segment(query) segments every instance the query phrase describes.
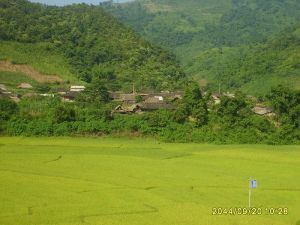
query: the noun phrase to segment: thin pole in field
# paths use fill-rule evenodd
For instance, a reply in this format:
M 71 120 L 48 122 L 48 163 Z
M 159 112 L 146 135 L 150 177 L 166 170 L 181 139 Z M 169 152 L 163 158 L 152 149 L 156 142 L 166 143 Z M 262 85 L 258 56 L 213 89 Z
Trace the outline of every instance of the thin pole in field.
M 251 208 L 251 180 L 252 180 L 250 176 L 249 181 L 249 196 L 248 203 L 248 207 Z

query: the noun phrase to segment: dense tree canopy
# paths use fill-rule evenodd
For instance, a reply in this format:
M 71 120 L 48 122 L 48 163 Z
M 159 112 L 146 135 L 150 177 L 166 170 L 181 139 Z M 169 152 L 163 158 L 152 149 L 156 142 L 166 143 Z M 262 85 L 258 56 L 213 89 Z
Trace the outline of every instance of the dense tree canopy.
M 186 73 L 199 80 L 205 79 L 212 91 L 217 91 L 219 83 L 222 83 L 222 89 L 226 91 L 239 89 L 255 95 L 264 94 L 269 91 L 271 86 L 277 85 L 283 82 L 300 89 L 299 66 L 297 62 L 299 47 L 299 33 L 300 9 L 299 0 L 268 0 L 264 1 L 256 0 L 183 0 L 141 0 L 121 5 L 117 4 L 106 5 L 105 8 L 114 14 L 122 21 L 128 24 L 145 37 L 154 42 L 172 49 L 177 54 L 184 66 Z M 265 83 L 265 87 L 260 86 L 262 79 Z M 294 33 L 290 30 L 298 29 L 299 30 Z M 219 54 L 221 48 L 225 54 Z
M 56 48 L 62 51 L 75 73 L 84 81 L 91 82 L 94 77 L 101 77 L 114 84 L 115 88 L 129 89 L 134 81 L 137 87 L 141 89 L 145 88 L 160 89 L 171 89 L 177 86 L 184 79 L 184 75 L 180 68 L 174 55 L 169 52 L 151 44 L 135 34 L 132 30 L 118 22 L 114 17 L 107 13 L 99 6 L 91 6 L 83 4 L 61 7 L 48 6 L 31 3 L 25 0 L 0 0 L 0 40 L 28 43 L 46 42 L 49 43 L 49 48 Z M 112 71 L 111 74 L 106 74 L 108 69 Z

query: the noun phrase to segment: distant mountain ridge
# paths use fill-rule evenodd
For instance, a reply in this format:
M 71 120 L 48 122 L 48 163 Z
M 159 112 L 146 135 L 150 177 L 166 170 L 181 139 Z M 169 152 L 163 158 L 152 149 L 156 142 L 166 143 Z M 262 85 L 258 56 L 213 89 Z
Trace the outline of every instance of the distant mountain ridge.
M 63 6 L 73 4 L 78 4 L 83 3 L 88 4 L 99 5 L 99 3 L 108 1 L 106 0 L 62 0 L 29 0 L 32 2 L 45 4 L 50 5 Z M 118 3 L 122 3 L 131 1 L 133 0 L 115 0 L 112 2 Z
M 293 29 L 298 26 L 300 19 L 300 2 L 296 0 L 268 0 L 264 1 L 254 0 L 187 0 L 183 1 L 175 0 L 141 0 L 121 5 L 106 5 L 106 10 L 110 11 L 118 18 L 129 25 L 149 40 L 155 43 L 172 49 L 178 56 L 185 67 L 185 71 L 190 75 L 199 80 L 206 78 L 215 91 L 220 81 L 220 74 L 223 74 L 223 79 L 229 79 L 229 82 L 222 82 L 224 90 L 236 89 L 250 86 L 254 79 L 261 75 L 270 74 L 265 78 L 278 76 L 282 78 L 277 79 L 279 83 L 285 75 L 285 70 L 281 70 L 280 75 L 275 71 L 258 71 L 263 74 L 247 75 L 251 77 L 241 79 L 237 71 L 232 70 L 220 71 L 222 67 L 234 67 L 235 62 L 229 62 L 241 53 L 249 55 L 251 53 L 246 48 L 254 48 L 256 49 L 277 38 L 283 38 L 283 33 L 279 33 L 286 29 Z M 293 79 L 291 80 L 297 80 L 297 88 L 300 80 L 297 65 L 291 74 L 291 70 L 286 71 Z M 212 57 L 216 52 L 224 52 L 221 57 Z M 224 59 L 219 58 L 226 58 L 226 65 L 220 65 Z M 295 43 L 287 42 L 288 45 L 295 47 Z M 277 81 L 267 83 L 276 85 Z M 266 85 L 266 91 L 271 87 Z M 254 89 L 253 86 L 248 89 L 250 91 Z M 289 52 L 295 56 L 296 52 Z

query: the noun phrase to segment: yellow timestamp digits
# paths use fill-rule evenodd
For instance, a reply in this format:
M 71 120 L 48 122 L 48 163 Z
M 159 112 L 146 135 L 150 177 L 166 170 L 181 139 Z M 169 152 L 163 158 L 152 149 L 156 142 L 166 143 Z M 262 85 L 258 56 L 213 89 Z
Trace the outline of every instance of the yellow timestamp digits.
M 235 207 L 225 208 L 219 207 L 215 207 L 213 208 L 212 209 L 212 215 L 218 216 L 225 215 L 242 215 L 240 216 L 247 215 L 288 215 L 288 208 L 284 207 L 280 207 L 268 208 L 257 208 Z

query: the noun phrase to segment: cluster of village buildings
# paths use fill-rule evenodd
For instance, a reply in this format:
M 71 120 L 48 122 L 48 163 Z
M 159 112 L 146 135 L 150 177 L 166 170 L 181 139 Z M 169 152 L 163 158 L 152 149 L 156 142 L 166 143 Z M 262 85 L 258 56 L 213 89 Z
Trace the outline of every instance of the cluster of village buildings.
M 168 109 L 170 110 L 175 109 L 176 102 L 182 99 L 182 92 L 171 92 L 149 93 L 136 93 L 126 94 L 119 92 L 110 93 L 112 97 L 113 101 L 117 102 L 118 104 L 114 111 L 116 113 L 126 114 L 131 113 L 141 113 L 145 111 L 151 111 L 161 109 Z
M 183 92 L 179 91 L 175 92 L 161 92 L 157 93 L 151 92 L 137 93 L 134 91 L 128 94 L 120 92 L 111 92 L 111 98 L 117 105 L 113 111 L 113 113 L 125 114 L 140 113 L 162 109 L 172 110 L 176 109 L 176 102 L 180 101 L 183 96 Z M 85 86 L 81 85 L 74 85 L 67 88 L 56 88 L 50 93 L 38 94 L 31 92 L 26 93 L 21 97 L 29 97 L 39 95 L 45 97 L 49 97 L 60 96 L 63 102 L 74 102 L 77 95 L 81 92 L 85 90 Z M 256 114 L 263 116 L 273 116 L 274 114 L 271 108 L 267 107 L 263 104 L 258 103 L 253 107 L 252 111 Z M 4 84 L 0 84 L 0 97 L 7 97 L 11 99 L 16 102 L 19 102 L 21 96 L 16 95 L 9 91 Z M 221 94 L 213 94 L 211 98 L 211 104 L 215 105 L 220 104 L 222 96 L 226 96 L 232 98 L 236 96 L 231 93 L 223 93 Z M 22 83 L 16 87 L 22 89 L 28 90 L 33 89 L 32 85 L 28 83 Z

